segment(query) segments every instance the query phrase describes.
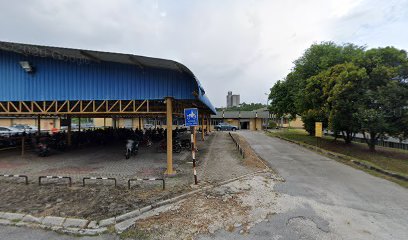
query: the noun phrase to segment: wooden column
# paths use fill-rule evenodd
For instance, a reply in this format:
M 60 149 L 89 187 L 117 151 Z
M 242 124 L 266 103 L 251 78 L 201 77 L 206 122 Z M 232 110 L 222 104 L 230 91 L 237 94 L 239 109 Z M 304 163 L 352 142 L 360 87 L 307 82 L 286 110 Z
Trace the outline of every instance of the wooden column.
M 142 130 L 143 129 L 142 124 L 141 118 L 139 115 L 139 130 Z
M 71 130 L 71 117 L 69 114 L 67 117 L 68 122 L 67 120 L 68 124 L 67 131 L 67 145 L 70 146 L 72 145 Z
M 41 130 L 41 117 L 39 114 L 37 117 L 37 129 L 38 127 L 37 135 L 40 136 Z
M 205 116 L 203 113 L 202 118 L 202 122 L 201 126 L 202 124 L 201 129 L 202 129 L 201 136 L 201 140 L 204 141 L 205 140 L 204 133 L 204 124 Z
M 103 120 L 104 128 L 105 130 L 106 127 L 106 120 L 105 116 Z
M 82 118 L 78 117 L 78 132 L 81 132 L 81 119 Z
M 172 147 L 173 149 L 172 132 L 172 98 L 168 98 L 170 97 L 166 98 L 166 104 L 167 130 L 167 169 L 165 173 L 167 175 L 175 175 L 175 173 L 173 170 Z
M 211 118 L 209 113 L 207 116 L 207 132 L 210 133 L 211 131 L 210 126 Z
M 209 115 L 209 132 L 211 132 L 211 124 L 212 126 L 211 119 L 211 115 Z

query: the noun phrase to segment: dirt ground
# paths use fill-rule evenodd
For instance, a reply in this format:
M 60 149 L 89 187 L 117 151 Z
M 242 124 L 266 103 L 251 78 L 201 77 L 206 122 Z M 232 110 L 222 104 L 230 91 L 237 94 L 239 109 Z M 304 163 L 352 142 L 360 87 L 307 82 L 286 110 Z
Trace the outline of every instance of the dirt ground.
M 114 187 L 113 183 L 109 184 L 108 183 L 96 185 L 89 184 L 84 187 L 80 186 L 68 187 L 64 185 L 45 184 L 41 186 L 34 184 L 15 183 L 2 181 L 0 183 L 0 211 L 23 213 L 27 213 L 36 216 L 46 216 L 75 217 L 84 218 L 90 220 L 99 220 L 119 215 L 150 204 L 159 200 L 173 197 L 189 190 L 189 185 L 175 184 L 170 181 L 166 182 L 168 186 L 166 190 L 162 190 L 161 182 L 147 183 L 142 183 L 142 186 L 132 182 L 132 188 L 129 190 L 123 186 Z
M 269 172 L 252 176 L 223 185 L 210 190 L 199 193 L 173 205 L 169 206 L 164 206 L 153 211 L 140 216 L 134 227 L 123 233 L 122 237 L 126 239 L 193 239 L 198 234 L 211 234 L 220 229 L 224 229 L 231 232 L 236 231 L 242 234 L 247 234 L 254 225 L 266 220 L 268 216 L 275 214 L 274 206 L 278 195 L 272 191 L 274 184 L 274 175 Z

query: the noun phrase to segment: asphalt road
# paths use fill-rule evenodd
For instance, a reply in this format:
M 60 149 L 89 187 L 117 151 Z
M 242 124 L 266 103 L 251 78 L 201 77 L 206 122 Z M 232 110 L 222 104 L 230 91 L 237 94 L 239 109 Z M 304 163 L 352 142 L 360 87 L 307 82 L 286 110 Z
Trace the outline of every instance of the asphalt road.
M 249 235 L 242 235 L 237 232 L 232 233 L 221 231 L 212 236 L 204 236 L 203 239 L 404 239 L 408 239 L 408 190 L 394 183 L 373 176 L 298 146 L 276 138 L 271 138 L 260 132 L 245 131 L 239 133 L 246 138 L 256 152 L 274 168 L 287 181 L 276 185 L 274 190 L 280 193 L 281 197 L 277 204 L 277 214 L 270 217 L 268 221 L 259 224 L 252 228 Z

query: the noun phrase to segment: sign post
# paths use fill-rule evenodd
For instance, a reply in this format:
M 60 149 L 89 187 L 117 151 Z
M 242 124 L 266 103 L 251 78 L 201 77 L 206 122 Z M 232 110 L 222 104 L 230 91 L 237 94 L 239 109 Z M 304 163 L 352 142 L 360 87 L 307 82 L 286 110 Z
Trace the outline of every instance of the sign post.
M 323 137 L 323 127 L 322 122 L 315 122 L 315 131 L 316 143 L 316 147 L 318 147 L 318 139 Z
M 186 127 L 190 127 L 191 133 L 191 148 L 193 164 L 193 169 L 195 185 L 199 184 L 198 183 L 196 167 L 196 161 L 195 157 L 196 149 L 194 138 L 195 127 L 199 125 L 199 121 L 198 110 L 197 108 L 186 108 L 188 109 L 184 109 L 185 125 Z

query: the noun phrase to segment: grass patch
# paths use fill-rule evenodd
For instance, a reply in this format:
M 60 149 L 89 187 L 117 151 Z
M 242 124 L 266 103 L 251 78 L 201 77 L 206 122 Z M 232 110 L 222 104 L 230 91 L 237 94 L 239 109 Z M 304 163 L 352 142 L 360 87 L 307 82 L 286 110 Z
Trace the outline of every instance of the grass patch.
M 143 230 L 140 230 L 135 227 L 134 227 L 130 229 L 121 233 L 120 236 L 121 239 L 134 239 L 147 240 L 151 238 L 151 234 Z
M 404 150 L 376 146 L 376 151 L 374 152 L 369 151 L 368 146 L 362 143 L 355 143 L 347 144 L 340 138 L 336 142 L 332 136 L 325 136 L 317 141 L 315 137 L 309 136 L 305 130 L 295 129 L 290 129 L 288 130 L 275 131 L 268 134 L 271 136 L 278 136 L 292 140 L 305 143 L 313 146 L 317 146 L 323 149 L 333 152 L 342 154 L 354 159 L 364 162 L 376 167 L 402 175 L 408 176 L 408 151 Z M 387 179 L 395 179 L 378 173 L 373 174 L 374 171 L 363 170 L 377 176 L 381 176 Z M 398 180 L 393 181 L 408 188 L 408 183 Z M 351 163 L 347 165 L 354 165 L 353 168 L 356 165 Z M 363 168 L 359 167 L 357 168 L 361 169 Z

